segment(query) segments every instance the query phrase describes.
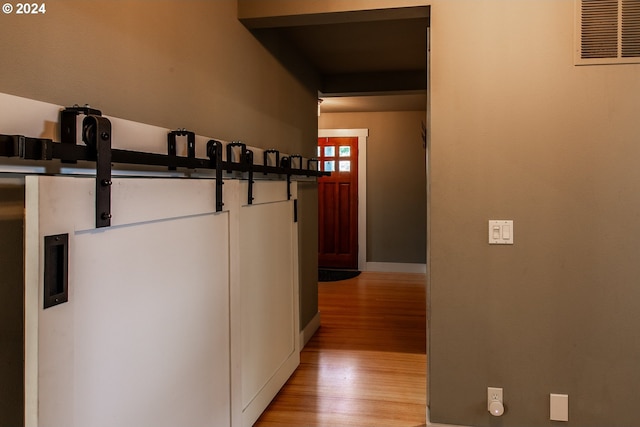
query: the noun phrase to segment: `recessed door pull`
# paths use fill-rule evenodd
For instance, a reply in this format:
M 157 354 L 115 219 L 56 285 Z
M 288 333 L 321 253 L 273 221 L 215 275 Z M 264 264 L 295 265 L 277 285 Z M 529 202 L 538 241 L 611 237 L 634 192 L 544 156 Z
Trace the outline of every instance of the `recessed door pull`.
M 43 308 L 46 309 L 68 301 L 68 234 L 44 236 L 44 301 Z

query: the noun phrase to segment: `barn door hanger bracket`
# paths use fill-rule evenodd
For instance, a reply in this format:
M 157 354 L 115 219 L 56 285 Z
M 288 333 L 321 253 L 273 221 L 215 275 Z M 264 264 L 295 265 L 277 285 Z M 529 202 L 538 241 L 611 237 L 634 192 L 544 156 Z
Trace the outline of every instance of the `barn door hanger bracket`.
M 216 193 L 216 212 L 221 212 L 223 209 L 223 179 L 222 172 L 223 174 L 222 159 L 222 142 L 213 139 L 208 141 L 206 146 L 207 156 L 210 161 L 210 168 L 215 169 Z
M 101 116 L 89 115 L 83 119 L 82 130 L 82 138 L 86 146 L 78 145 L 67 140 L 64 144 L 54 142 L 50 139 L 25 137 L 20 135 L 0 135 L 0 156 L 7 157 L 18 157 L 25 160 L 49 160 L 58 159 L 64 163 L 75 163 L 79 160 L 96 161 L 95 224 L 97 228 L 110 226 L 111 214 L 111 194 L 112 176 L 111 125 L 109 120 Z M 78 134 L 74 130 L 72 134 Z
M 265 168 L 264 174 L 267 175 L 268 173 L 266 168 L 271 167 L 279 167 L 280 163 L 280 154 L 278 150 L 274 149 L 269 149 L 264 151 L 263 156 L 263 165 Z M 270 158 L 274 158 L 274 162 L 270 162 Z
M 283 157 L 281 163 L 281 167 L 285 169 L 287 176 L 287 200 L 290 200 L 292 196 L 291 191 L 291 178 L 294 173 L 294 170 L 302 171 L 302 155 L 291 155 Z M 297 171 L 296 174 L 300 174 Z
M 248 172 L 248 200 L 247 202 L 249 205 L 253 204 L 254 197 L 253 196 L 253 189 L 254 179 L 253 181 L 254 169 L 253 164 L 254 154 L 252 150 L 244 149 L 246 150 L 245 157 L 246 164 Z
M 229 143 L 228 143 L 226 147 L 227 172 L 230 173 L 236 170 L 244 170 L 244 165 L 246 165 L 246 155 L 247 151 L 246 144 L 238 141 L 234 141 Z M 234 164 L 240 167 L 233 167 Z
M 177 155 L 177 137 L 180 136 L 182 137 L 185 136 L 187 140 L 187 159 L 195 159 L 195 133 L 187 130 L 183 128 L 168 133 L 168 152 L 169 160 L 168 158 L 169 165 L 168 169 L 173 171 L 177 169 L 177 165 L 175 163 L 175 159 Z
M 92 160 L 96 162 L 95 224 L 97 228 L 107 227 L 111 225 L 111 188 L 112 184 L 111 147 L 112 135 L 111 122 L 103 116 L 100 110 L 94 109 L 87 104 L 83 107 L 76 106 L 68 107 L 61 111 L 60 124 L 60 134 L 62 146 L 60 148 L 78 145 L 77 120 L 80 114 L 84 115 L 81 131 L 83 141 L 87 147 L 86 160 Z M 46 154 L 46 158 L 57 157 L 64 163 L 76 163 L 77 159 L 70 159 L 65 155 L 67 150 L 60 150 L 59 156 L 49 155 L 43 148 L 43 154 Z M 50 151 L 54 151 L 55 146 L 52 146 Z
M 280 167 L 284 169 L 286 173 L 287 187 L 287 200 L 290 200 L 292 195 L 291 192 L 291 178 L 292 174 L 291 165 L 291 160 L 290 156 L 285 156 L 281 159 L 281 163 Z
M 103 117 L 94 115 L 87 115 L 83 121 L 83 140 L 88 148 L 88 159 L 95 159 L 96 165 L 96 195 L 95 212 L 96 228 L 109 227 L 111 224 L 111 194 L 112 178 L 111 159 L 112 155 L 111 148 L 111 124 L 109 120 Z
M 92 108 L 87 104 L 83 107 L 81 107 L 76 104 L 74 106 L 65 108 L 60 114 L 60 139 L 61 143 L 76 145 L 78 143 L 77 126 L 77 119 L 80 114 L 86 116 L 91 115 L 98 116 L 102 116 L 102 111 Z M 76 163 L 76 161 L 62 160 L 63 163 Z
M 247 149 L 246 144 L 236 141 L 235 141 L 228 144 L 226 148 L 227 150 L 227 164 L 228 172 L 232 172 L 232 170 L 237 170 L 248 173 L 248 189 L 247 204 L 249 205 L 253 204 L 254 196 L 253 198 L 254 170 L 254 154 L 252 150 Z
M 290 156 L 290 165 L 291 169 L 303 170 L 302 169 L 302 156 L 300 155 L 295 154 Z
M 311 176 L 312 171 L 318 171 L 319 165 L 319 160 L 314 158 L 312 158 L 307 160 L 307 177 Z

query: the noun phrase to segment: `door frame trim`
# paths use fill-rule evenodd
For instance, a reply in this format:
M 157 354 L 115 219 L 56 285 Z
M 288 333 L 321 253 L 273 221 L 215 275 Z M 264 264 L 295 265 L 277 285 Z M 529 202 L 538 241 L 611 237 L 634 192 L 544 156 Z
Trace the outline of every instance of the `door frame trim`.
M 358 137 L 358 270 L 362 271 L 366 271 L 367 261 L 367 256 L 366 210 L 366 152 L 366 144 L 370 129 L 362 128 L 360 129 L 318 129 L 318 138 L 333 137 Z

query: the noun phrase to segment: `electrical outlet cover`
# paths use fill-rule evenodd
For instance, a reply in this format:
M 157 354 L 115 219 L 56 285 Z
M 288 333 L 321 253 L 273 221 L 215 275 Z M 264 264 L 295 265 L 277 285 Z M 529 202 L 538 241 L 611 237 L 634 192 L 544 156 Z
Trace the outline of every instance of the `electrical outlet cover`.
M 550 420 L 555 421 L 568 421 L 568 395 L 564 394 L 556 394 L 552 393 L 550 396 Z
M 487 392 L 487 408 L 489 411 L 489 407 L 492 401 L 498 401 L 503 404 L 503 389 L 501 388 L 492 387 L 488 387 Z

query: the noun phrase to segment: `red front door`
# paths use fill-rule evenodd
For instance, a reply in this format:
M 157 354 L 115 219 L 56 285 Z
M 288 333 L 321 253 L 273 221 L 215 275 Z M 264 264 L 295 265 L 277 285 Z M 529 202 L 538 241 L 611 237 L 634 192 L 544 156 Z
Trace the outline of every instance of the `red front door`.
M 358 158 L 357 137 L 318 138 L 318 150 L 319 166 L 322 171 L 331 171 L 331 176 L 318 178 L 319 210 L 319 266 L 326 268 L 339 268 L 358 269 L 358 263 Z

